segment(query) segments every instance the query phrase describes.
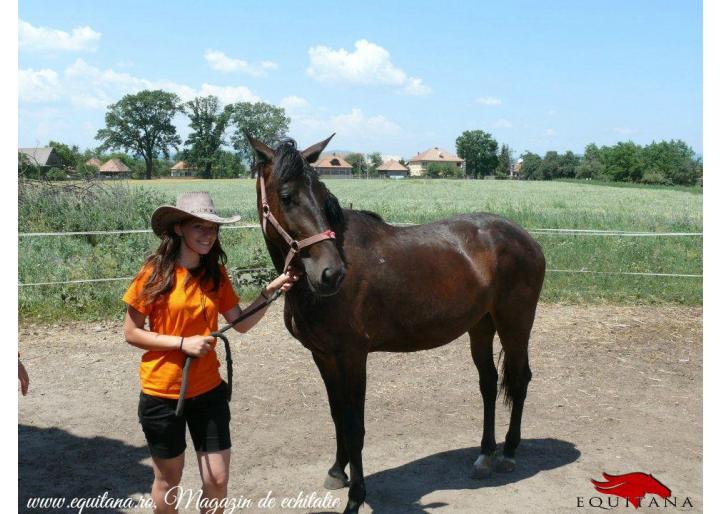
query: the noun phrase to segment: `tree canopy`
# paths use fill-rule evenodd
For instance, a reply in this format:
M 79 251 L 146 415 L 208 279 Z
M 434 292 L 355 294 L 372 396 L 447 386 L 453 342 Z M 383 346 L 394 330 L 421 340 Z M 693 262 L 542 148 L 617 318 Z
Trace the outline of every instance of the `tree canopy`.
M 365 176 L 368 170 L 368 164 L 366 160 L 364 155 L 360 153 L 351 153 L 346 155 L 344 159 L 346 161 L 352 166 L 352 172 L 353 176 L 361 177 Z
M 473 177 L 493 175 L 498 165 L 498 154 L 497 156 L 498 145 L 491 135 L 481 130 L 473 130 L 471 131 L 464 131 L 456 140 L 456 147 L 458 156 L 466 161 L 466 174 Z
M 175 94 L 159 90 L 144 90 L 134 94 L 128 94 L 115 104 L 110 105 L 105 116 L 105 128 L 98 131 L 96 139 L 102 142 L 98 148 L 102 151 L 110 149 L 121 149 L 142 156 L 146 165 L 146 179 L 152 179 L 154 161 L 160 152 L 168 159 L 170 148 L 178 149 L 181 142 L 172 121 L 181 108 L 179 97 Z
M 232 113 L 232 107 L 228 106 L 221 111 L 217 97 L 211 95 L 207 97 L 199 97 L 183 105 L 183 111 L 190 119 L 190 127 L 192 131 L 184 145 L 190 146 L 185 153 L 186 160 L 200 170 L 203 178 L 213 178 L 212 167 L 219 162 L 221 152 L 220 147 L 225 144 L 223 136 Z
M 236 131 L 231 135 L 232 145 L 245 160 L 251 164 L 251 176 L 254 177 L 255 159 L 255 154 L 242 130 L 246 130 L 255 138 L 270 146 L 274 146 L 282 137 L 286 136 L 291 119 L 286 116 L 283 108 L 262 102 L 251 103 L 246 101 L 230 105 L 231 113 L 231 121 Z

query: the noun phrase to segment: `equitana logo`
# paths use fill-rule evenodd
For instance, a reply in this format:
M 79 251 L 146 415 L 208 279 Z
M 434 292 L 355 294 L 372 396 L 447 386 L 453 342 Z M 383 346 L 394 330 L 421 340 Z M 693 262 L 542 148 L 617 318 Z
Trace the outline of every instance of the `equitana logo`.
M 640 472 L 636 472 L 619 475 L 612 475 L 602 472 L 604 481 L 590 479 L 596 491 L 608 496 L 591 496 L 587 498 L 583 496 L 577 496 L 577 507 L 591 507 L 605 509 L 619 507 L 628 507 L 632 506 L 636 509 L 641 507 L 670 508 L 674 507 L 693 508 L 690 497 L 679 498 L 672 495 L 672 491 L 665 485 L 650 474 Z

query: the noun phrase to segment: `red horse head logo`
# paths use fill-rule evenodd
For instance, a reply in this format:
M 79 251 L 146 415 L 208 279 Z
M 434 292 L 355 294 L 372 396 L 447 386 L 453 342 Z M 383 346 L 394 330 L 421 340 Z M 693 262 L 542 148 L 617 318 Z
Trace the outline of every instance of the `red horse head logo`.
M 603 482 L 592 480 L 591 481 L 598 492 L 610 495 L 615 495 L 626 499 L 637 509 L 642 498 L 647 494 L 654 494 L 666 499 L 671 495 L 671 490 L 652 476 L 653 475 L 640 472 L 636 472 L 620 475 L 611 475 L 603 472 L 603 478 L 607 481 Z

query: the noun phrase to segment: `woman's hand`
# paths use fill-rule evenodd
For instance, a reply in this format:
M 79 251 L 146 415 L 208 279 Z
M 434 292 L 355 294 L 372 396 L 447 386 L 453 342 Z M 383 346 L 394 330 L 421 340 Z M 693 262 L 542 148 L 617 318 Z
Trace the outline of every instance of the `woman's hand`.
M 186 354 L 192 357 L 202 357 L 208 353 L 212 348 L 210 344 L 215 340 L 215 337 L 198 335 L 197 336 L 185 337 L 183 341 L 181 350 Z
M 300 278 L 303 272 L 295 272 L 290 266 L 287 271 L 276 278 L 265 288 L 268 296 L 272 295 L 275 291 L 279 290 L 286 293 Z
M 20 382 L 21 390 L 23 396 L 27 395 L 29 384 L 29 377 L 25 368 L 22 363 L 18 359 L 18 378 Z

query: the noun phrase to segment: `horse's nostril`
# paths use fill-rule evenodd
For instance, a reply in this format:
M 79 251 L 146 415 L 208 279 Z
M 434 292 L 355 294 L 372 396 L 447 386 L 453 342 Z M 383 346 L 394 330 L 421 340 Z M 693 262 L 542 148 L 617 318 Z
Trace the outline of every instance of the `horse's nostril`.
M 341 281 L 344 277 L 344 270 L 341 268 L 325 268 L 321 274 L 321 278 L 324 285 L 328 287 L 337 287 Z

